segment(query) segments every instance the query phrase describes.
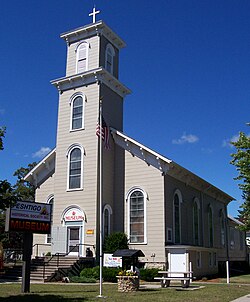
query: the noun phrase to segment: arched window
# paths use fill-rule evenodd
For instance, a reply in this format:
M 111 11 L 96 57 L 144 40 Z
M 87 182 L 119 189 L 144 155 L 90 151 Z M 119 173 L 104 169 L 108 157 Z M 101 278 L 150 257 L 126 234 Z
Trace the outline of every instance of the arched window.
M 200 235 L 199 237 L 200 231 L 200 208 L 199 201 L 196 197 L 194 200 L 193 207 L 193 231 L 194 245 L 199 245 L 200 243 Z
M 110 236 L 111 228 L 111 223 L 112 207 L 111 209 L 110 205 L 106 204 L 104 207 L 103 212 L 103 236 L 104 238 L 108 236 L 109 234 Z
M 51 221 L 53 224 L 53 214 L 54 200 L 54 196 L 53 196 L 49 197 L 49 198 L 47 202 L 49 204 L 51 204 Z M 46 239 L 46 243 L 50 244 L 51 242 L 51 233 L 49 233 L 48 235 L 47 233 Z
M 180 205 L 182 201 L 182 198 L 181 193 L 178 189 L 174 195 L 174 218 L 174 241 L 176 244 L 180 244 L 181 242 L 181 210 Z
M 83 42 L 79 44 L 76 50 L 76 73 L 79 73 L 84 72 L 88 70 L 88 51 L 89 45 L 87 42 Z
M 213 236 L 214 236 L 213 231 L 214 233 L 213 228 L 213 213 L 211 205 L 209 205 L 208 210 L 208 224 L 209 240 L 209 247 L 213 247 L 213 239 L 214 241 Z
M 129 215 L 128 227 L 128 231 L 130 243 L 145 243 L 146 241 L 146 225 L 145 221 L 146 217 L 145 204 L 146 206 L 145 198 L 145 194 L 142 190 L 138 189 L 132 190 L 128 197 L 128 211 Z
M 220 230 L 221 246 L 224 247 L 225 247 L 225 242 L 226 242 L 225 238 L 226 234 L 225 235 L 226 229 L 226 227 L 225 214 L 223 210 L 220 210 Z
M 76 189 L 81 189 L 82 187 L 83 162 L 83 158 L 82 153 L 83 155 L 83 151 L 80 147 L 76 146 L 75 146 L 69 150 L 68 155 L 68 188 L 69 190 Z
M 84 103 L 82 95 L 77 94 L 72 98 L 71 105 L 71 130 L 82 129 L 84 126 Z
M 112 74 L 113 74 L 113 68 L 115 52 L 113 46 L 110 44 L 108 44 L 106 48 L 105 57 L 105 66 L 106 70 Z

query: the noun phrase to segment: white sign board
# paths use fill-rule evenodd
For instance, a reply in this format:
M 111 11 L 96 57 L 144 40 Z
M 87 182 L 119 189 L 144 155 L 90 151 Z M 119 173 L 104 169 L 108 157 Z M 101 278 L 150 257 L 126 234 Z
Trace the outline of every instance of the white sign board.
M 64 217 L 63 217 L 65 222 L 74 221 L 83 221 L 84 219 L 84 214 L 80 209 L 76 208 L 72 208 L 68 210 L 64 215 Z
M 51 205 L 49 204 L 38 203 L 32 202 L 17 202 L 12 208 L 11 207 L 10 218 L 14 218 L 21 219 L 25 220 L 50 222 L 50 217 Z
M 106 267 L 122 267 L 122 257 L 113 257 L 113 255 L 111 254 L 105 254 L 104 252 L 104 264 L 102 264 Z

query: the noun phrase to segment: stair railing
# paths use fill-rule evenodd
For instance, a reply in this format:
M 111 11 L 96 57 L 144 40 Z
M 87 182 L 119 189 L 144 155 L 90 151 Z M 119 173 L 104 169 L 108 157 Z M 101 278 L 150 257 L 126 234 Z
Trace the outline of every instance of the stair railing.
M 35 254 L 36 257 L 40 256 L 39 255 L 39 247 L 42 246 L 48 246 L 49 244 L 44 243 L 40 243 L 38 244 L 34 244 L 32 247 L 32 249 L 36 251 Z
M 48 261 L 44 261 L 43 266 L 43 279 L 45 279 L 46 267 L 47 266 L 49 266 L 49 264 L 52 260 L 56 258 L 57 268 L 58 268 L 60 263 L 60 259 L 62 256 L 66 256 L 70 254 L 76 247 L 83 246 L 92 247 L 95 252 L 95 245 L 89 244 L 77 244 L 73 246 L 72 246 L 70 250 L 66 253 L 59 253 L 59 252 L 51 256 L 51 257 Z

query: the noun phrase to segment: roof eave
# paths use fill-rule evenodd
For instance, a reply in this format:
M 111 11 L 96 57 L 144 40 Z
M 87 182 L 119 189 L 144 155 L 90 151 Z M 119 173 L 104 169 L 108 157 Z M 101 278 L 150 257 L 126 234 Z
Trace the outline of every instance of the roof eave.
M 68 44 L 70 44 L 90 36 L 98 35 L 102 35 L 106 37 L 113 45 L 119 49 L 123 48 L 127 45 L 126 44 L 114 31 L 101 20 L 94 23 L 92 23 L 61 34 L 60 37 L 65 40 Z
M 143 145 L 119 131 L 111 127 L 111 132 L 114 139 L 116 143 L 126 150 L 132 154 L 132 156 L 136 156 L 141 159 L 147 164 L 153 166 L 161 171 L 162 175 L 168 175 L 183 182 L 187 185 L 192 186 L 200 191 L 205 194 L 206 193 L 212 196 L 216 199 L 222 202 L 227 204 L 235 199 L 231 196 L 211 184 L 190 171 L 181 166 L 170 159 L 167 158 L 147 147 Z
M 105 68 L 101 67 L 97 67 L 99 68 L 94 69 L 81 73 L 70 76 L 65 77 L 56 79 L 51 81 L 51 84 L 55 86 L 61 94 L 65 91 L 86 85 L 87 85 L 100 82 L 105 84 L 122 97 L 124 97 L 132 92 L 129 88 L 128 88 L 116 78 L 108 72 Z
M 43 181 L 46 176 L 50 176 L 54 173 L 55 169 L 54 159 L 55 159 L 56 152 L 56 148 L 54 148 L 51 152 L 44 157 L 31 171 L 23 178 L 24 180 L 29 182 L 36 186 L 36 187 L 40 185 Z M 45 171 L 46 172 L 42 173 L 44 169 Z

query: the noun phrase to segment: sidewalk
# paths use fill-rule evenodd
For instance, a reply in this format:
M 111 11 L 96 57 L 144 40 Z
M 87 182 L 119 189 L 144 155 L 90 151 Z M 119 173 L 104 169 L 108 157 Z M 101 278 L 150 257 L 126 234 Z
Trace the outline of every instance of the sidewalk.
M 230 301 L 233 302 L 250 302 L 250 294 L 247 295 L 239 298 L 237 298 L 236 300 Z

